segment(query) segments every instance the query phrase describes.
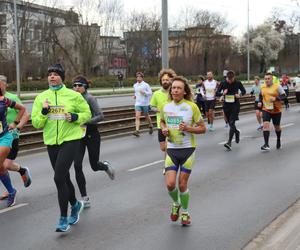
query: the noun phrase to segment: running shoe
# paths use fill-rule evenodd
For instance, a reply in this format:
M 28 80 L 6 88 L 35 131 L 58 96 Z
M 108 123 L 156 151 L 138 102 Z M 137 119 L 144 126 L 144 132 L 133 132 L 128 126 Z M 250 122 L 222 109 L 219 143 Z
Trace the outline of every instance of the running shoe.
M 170 217 L 171 221 L 175 222 L 176 221 L 177 221 L 179 217 L 179 213 L 180 209 L 181 206 L 178 204 L 173 203 L 171 210 L 171 213 Z
M 258 131 L 261 131 L 263 129 L 263 125 L 259 125 L 257 128 Z
M 24 187 L 29 187 L 31 185 L 32 181 L 31 175 L 29 169 L 26 167 L 24 167 L 25 171 L 26 172 L 22 175 L 21 176 L 22 180 L 24 184 Z
M 270 149 L 269 145 L 266 145 L 266 144 L 262 146 L 261 149 L 263 151 L 269 151 Z
M 84 205 L 84 208 L 90 208 L 91 206 L 91 204 L 90 200 L 88 196 L 84 196 L 83 198 L 82 196 L 82 201 Z
M 9 193 L 6 191 L 5 190 L 0 198 L 0 200 L 4 200 L 8 198 Z
M 278 139 L 277 138 L 276 149 L 280 149 L 281 147 L 281 141 L 282 140 Z
M 105 171 L 111 180 L 114 180 L 115 178 L 115 171 L 111 166 L 111 165 L 108 161 L 104 161 L 103 164 L 105 164 L 107 166 L 107 170 Z
M 235 142 L 238 143 L 240 142 L 240 130 L 237 129 L 235 133 Z
M 70 228 L 69 221 L 68 223 L 68 218 L 66 217 L 60 217 L 59 221 L 56 227 L 56 232 L 67 232 Z
M 150 135 L 153 134 L 153 126 L 149 126 L 149 133 Z
M 7 207 L 11 207 L 15 205 L 16 199 L 17 190 L 15 189 L 13 193 L 9 193 L 7 199 Z
M 225 149 L 226 147 L 230 152 L 231 150 L 231 143 L 228 142 L 224 144 Z
M 141 136 L 140 135 L 138 130 L 137 130 L 132 133 L 132 134 L 137 137 Z
M 84 205 L 82 201 L 77 201 L 75 205 L 71 207 L 71 214 L 69 218 L 68 217 L 68 222 L 70 225 L 74 225 L 75 224 L 79 221 L 80 217 L 80 213 L 81 213 L 84 207 Z
M 181 224 L 184 226 L 190 225 L 191 223 L 191 219 L 189 214 L 187 213 L 182 213 L 181 216 Z

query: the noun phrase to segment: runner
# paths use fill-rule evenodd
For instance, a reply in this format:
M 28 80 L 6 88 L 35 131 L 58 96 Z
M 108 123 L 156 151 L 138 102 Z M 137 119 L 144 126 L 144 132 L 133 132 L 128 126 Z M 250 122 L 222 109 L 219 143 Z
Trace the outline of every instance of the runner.
M 286 98 L 284 98 L 284 102 L 286 110 L 289 108 L 289 103 L 288 99 L 289 93 L 289 88 L 291 85 L 291 83 L 288 76 L 286 75 L 288 74 L 282 74 L 282 76 L 280 82 L 281 85 L 285 92 L 286 96 Z
M 205 101 L 204 96 L 203 83 L 205 79 L 204 76 L 199 75 L 198 80 L 195 86 L 196 99 L 195 101 L 198 107 L 201 112 L 202 116 L 205 117 Z
M 6 159 L 9 154 L 14 139 L 13 135 L 19 133 L 14 131 L 15 130 L 19 129 L 18 124 L 25 111 L 25 107 L 21 104 L 17 103 L 9 98 L 5 97 L 0 88 L 0 179 L 3 184 L 7 190 L 9 194 L 7 200 L 7 206 L 9 207 L 14 205 L 16 200 L 16 196 L 17 190 L 13 186 L 9 174 L 4 165 Z M 9 125 L 8 124 L 6 116 L 8 107 L 13 108 L 19 111 L 14 121 Z M 1 76 L 1 82 L 6 81 L 6 77 Z M 13 131 L 10 133 L 9 129 Z
M 203 84 L 204 88 L 203 87 L 204 92 L 205 106 L 205 111 L 208 123 L 208 130 L 210 131 L 214 131 L 213 123 L 214 119 L 214 112 L 216 101 L 216 93 L 218 86 L 218 84 L 216 80 L 214 80 L 213 75 L 214 74 L 210 71 L 208 71 L 207 74 L 207 80 L 205 80 Z
M 236 120 L 239 120 L 240 103 L 239 100 L 240 96 L 245 95 L 246 91 L 244 87 L 241 82 L 235 79 L 235 74 L 233 70 L 228 71 L 226 80 L 221 84 L 218 90 L 217 95 L 221 96 L 221 101 L 225 100 L 224 101 L 223 106 L 224 113 L 228 121 L 230 127 L 228 140 L 224 145 L 230 152 L 231 148 L 231 144 L 234 134 L 235 136 L 235 140 L 238 144 L 240 140 L 240 131 L 236 128 L 235 124 Z M 239 90 L 241 93 L 241 95 L 239 94 Z
M 84 133 L 84 137 L 81 139 L 78 153 L 75 156 L 74 163 L 76 178 L 77 183 L 84 203 L 84 207 L 86 208 L 90 207 L 90 199 L 87 195 L 86 186 L 86 182 L 84 174 L 82 170 L 82 166 L 83 160 L 85 153 L 87 147 L 90 165 L 93 171 L 105 171 L 112 181 L 115 177 L 115 172 L 108 161 L 103 162 L 99 161 L 100 153 L 100 149 L 101 139 L 100 134 L 97 127 L 97 123 L 103 120 L 104 116 L 95 97 L 88 93 L 87 89 L 89 88 L 90 83 L 85 76 L 80 75 L 73 78 L 73 89 L 81 94 L 87 102 L 90 108 L 92 115 L 91 120 L 83 126 Z
M 41 93 L 35 98 L 31 114 L 32 124 L 35 128 L 43 129 L 43 136 L 45 145 L 47 145 L 47 149 L 51 164 L 54 171 L 54 179 L 58 193 L 58 199 L 60 210 L 60 216 L 59 221 L 56 227 L 56 232 L 64 232 L 68 231 L 71 225 L 76 224 L 79 220 L 79 215 L 83 208 L 83 202 L 76 199 L 75 190 L 70 178 L 69 170 L 74 160 L 75 155 L 74 152 L 78 152 L 82 133 L 81 125 L 87 122 L 91 119 L 91 113 L 88 105 L 81 94 L 69 89 L 63 84 L 65 73 L 63 67 L 59 64 L 53 64 L 48 69 L 48 77 L 49 89 Z M 71 205 L 71 214 L 68 219 L 68 201 Z
M 282 106 L 281 101 L 286 97 L 285 92 L 280 84 L 273 83 L 273 78 L 271 73 L 267 73 L 265 76 L 265 83 L 261 87 L 261 91 L 260 98 L 258 106 L 262 106 L 263 118 L 263 126 L 264 144 L 261 148 L 261 150 L 266 151 L 270 150 L 269 144 L 270 128 L 270 121 L 272 120 L 275 130 L 277 138 L 276 148 L 279 149 L 281 148 L 281 129 L 280 125 L 281 119 L 281 110 Z
M 163 106 L 168 102 L 169 98 L 169 90 L 171 83 L 172 79 L 176 76 L 176 73 L 171 69 L 162 69 L 159 74 L 159 79 L 161 87 L 162 88 L 156 91 L 155 91 L 151 99 L 150 103 L 151 107 L 151 110 L 156 112 L 157 123 L 158 133 L 158 140 L 160 144 L 160 147 L 161 151 L 165 152 L 166 150 L 166 138 L 162 133 L 162 131 L 160 125 L 160 120 L 161 118 L 160 113 Z
M 179 217 L 179 211 L 182 206 L 181 223 L 183 225 L 189 225 L 191 222 L 190 216 L 188 212 L 190 194 L 188 188 L 188 180 L 191 173 L 195 155 L 196 140 L 194 134 L 200 134 L 205 133 L 206 129 L 199 109 L 192 99 L 192 94 L 191 89 L 186 79 L 180 76 L 173 77 L 173 82 L 170 89 L 170 97 L 172 101 L 164 105 L 161 115 L 161 126 L 163 134 L 167 137 L 167 153 L 165 162 L 166 174 L 166 185 L 173 202 L 170 219 L 173 221 L 177 221 Z M 178 181 L 179 191 L 176 184 L 178 170 L 179 172 L 179 177 Z
M 148 83 L 144 82 L 144 75 L 141 71 L 136 73 L 136 79 L 138 81 L 134 84 L 135 96 L 134 94 L 135 104 L 135 114 L 136 122 L 135 120 L 136 125 L 136 129 L 133 133 L 134 136 L 139 137 L 140 135 L 140 130 L 139 132 L 140 126 L 140 122 L 141 114 L 144 113 L 145 117 L 149 124 L 149 134 L 153 134 L 153 127 L 150 115 L 149 114 L 149 108 L 152 91 Z
M 13 135 L 14 139 L 12 145 L 12 147 L 9 154 L 4 162 L 4 166 L 7 170 L 12 171 L 18 172 L 20 175 L 25 187 L 29 187 L 31 183 L 31 176 L 28 167 L 22 167 L 18 164 L 14 162 L 17 156 L 19 148 L 19 135 L 20 131 L 30 118 L 29 114 L 25 111 L 17 127 L 19 129 L 12 129 L 11 131 Z M 20 100 L 17 95 L 12 94 L 6 91 L 8 85 L 6 76 L 0 75 L 0 88 L 5 97 L 9 98 L 9 99 L 18 103 L 22 104 Z M 18 112 L 19 111 L 11 108 L 7 108 L 7 122 L 9 125 L 9 129 L 14 127 L 14 122 L 16 119 Z M 0 199 L 8 199 L 8 193 L 6 190 Z
M 257 121 L 259 125 L 257 129 L 258 131 L 262 130 L 263 127 L 262 122 L 262 111 L 261 107 L 258 107 L 259 97 L 261 85 L 260 84 L 260 78 L 257 76 L 255 76 L 254 79 L 255 83 L 252 87 L 251 92 L 250 91 L 251 96 L 255 96 L 255 102 L 254 107 L 256 114 Z
M 296 100 L 299 104 L 300 102 L 300 71 L 298 71 L 297 76 L 296 78 L 295 76 L 294 83 L 295 90 Z

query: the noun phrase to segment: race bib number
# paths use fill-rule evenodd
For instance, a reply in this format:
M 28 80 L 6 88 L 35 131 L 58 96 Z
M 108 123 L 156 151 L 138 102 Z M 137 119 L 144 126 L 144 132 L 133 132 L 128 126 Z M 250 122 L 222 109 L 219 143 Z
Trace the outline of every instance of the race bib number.
M 167 118 L 167 122 L 166 120 L 168 128 L 173 129 L 179 130 L 179 124 L 183 121 L 183 117 L 181 116 L 168 116 Z
M 0 123 L 0 133 L 3 133 L 3 125 L 1 120 Z
M 84 125 L 79 126 L 81 127 L 82 133 L 82 138 L 84 138 L 86 134 L 87 130 L 87 126 L 85 125 Z
M 259 93 L 255 93 L 255 98 L 258 99 L 259 97 Z
M 273 110 L 274 108 L 274 103 L 272 102 L 265 102 L 264 105 L 267 110 Z
M 235 101 L 235 96 L 233 95 L 225 95 L 225 102 L 230 103 L 234 103 Z
M 206 92 L 207 95 L 212 96 L 216 93 L 215 92 L 214 89 L 207 89 Z
M 51 120 L 64 120 L 66 119 L 65 114 L 65 110 L 64 106 L 50 106 L 49 112 L 48 114 L 48 118 Z

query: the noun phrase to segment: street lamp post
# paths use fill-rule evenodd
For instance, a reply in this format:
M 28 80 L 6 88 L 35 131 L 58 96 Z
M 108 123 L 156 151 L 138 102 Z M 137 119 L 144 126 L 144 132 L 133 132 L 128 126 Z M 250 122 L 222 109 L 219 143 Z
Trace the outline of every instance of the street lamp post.
M 162 53 L 161 51 L 162 59 L 162 68 L 169 68 L 168 48 L 168 39 L 169 41 L 168 34 L 168 0 L 162 0 Z
M 19 98 L 20 96 L 20 70 L 19 53 L 19 40 L 18 31 L 17 14 L 17 9 L 16 0 L 14 0 L 14 16 L 15 34 L 15 38 L 16 60 L 16 74 L 17 90 L 17 94 Z
M 248 0 L 247 5 L 248 3 L 247 10 L 247 81 L 249 85 L 250 82 L 250 42 L 249 25 L 249 0 Z

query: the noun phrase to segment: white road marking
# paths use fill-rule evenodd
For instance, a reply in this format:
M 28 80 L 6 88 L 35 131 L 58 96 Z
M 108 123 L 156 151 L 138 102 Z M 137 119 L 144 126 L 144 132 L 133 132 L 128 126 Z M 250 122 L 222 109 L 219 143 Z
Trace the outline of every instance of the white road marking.
M 287 123 L 289 124 L 285 124 L 280 127 L 283 128 L 289 127 L 295 125 L 294 123 Z
M 139 166 L 128 170 L 129 171 L 131 172 L 132 171 L 140 170 L 141 169 L 153 166 L 154 165 L 164 162 L 164 160 L 160 160 L 158 161 L 154 161 L 154 162 Z
M 6 208 L 0 210 L 0 214 L 13 210 L 21 207 L 26 206 L 29 204 L 27 203 L 21 203 L 19 204 L 18 204 L 14 206 Z

